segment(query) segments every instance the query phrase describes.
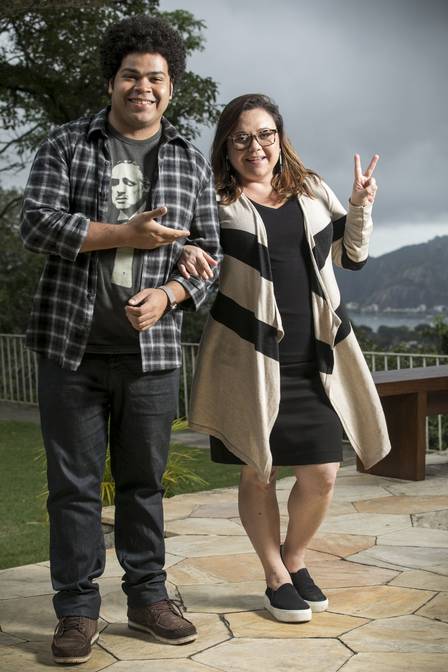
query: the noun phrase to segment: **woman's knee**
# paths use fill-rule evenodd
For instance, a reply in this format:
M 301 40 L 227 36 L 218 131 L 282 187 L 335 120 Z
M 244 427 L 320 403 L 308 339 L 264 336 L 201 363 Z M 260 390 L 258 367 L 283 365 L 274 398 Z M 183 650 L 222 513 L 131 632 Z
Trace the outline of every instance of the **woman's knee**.
M 334 463 L 319 465 L 307 465 L 295 469 L 295 475 L 300 487 L 308 491 L 312 494 L 321 497 L 329 497 L 333 492 L 336 480 L 339 464 Z
M 274 466 L 271 471 L 269 481 L 267 483 L 261 480 L 258 471 L 252 467 L 246 465 L 241 468 L 240 481 L 240 485 L 259 489 L 261 491 L 269 491 L 275 488 L 276 484 L 277 470 Z

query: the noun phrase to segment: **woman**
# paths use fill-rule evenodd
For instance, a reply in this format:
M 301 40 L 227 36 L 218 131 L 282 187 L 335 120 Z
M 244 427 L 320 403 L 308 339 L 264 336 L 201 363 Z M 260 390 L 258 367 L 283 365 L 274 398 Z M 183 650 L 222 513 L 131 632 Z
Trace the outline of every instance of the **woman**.
M 363 174 L 359 156 L 355 155 L 355 179 L 347 213 L 327 185 L 315 172 L 305 168 L 286 136 L 278 107 L 267 96 L 249 93 L 230 101 L 221 114 L 212 148 L 212 162 L 220 205 L 221 240 L 224 252 L 219 289 L 202 338 L 191 402 L 190 427 L 211 436 L 211 458 L 217 462 L 242 464 L 238 503 L 241 520 L 263 565 L 267 584 L 264 607 L 279 621 L 296 622 L 311 620 L 311 612 L 326 610 L 329 601 L 309 575 L 305 561 L 305 550 L 319 527 L 330 503 L 342 453 L 342 427 L 367 469 L 385 456 L 390 448 L 384 418 L 376 390 L 340 300 L 332 263 L 354 270 L 360 269 L 367 259 L 371 228 L 371 210 L 377 188 L 373 173 L 379 156 L 375 155 Z M 288 500 L 289 521 L 284 544 L 280 548 L 280 520 L 275 488 L 276 466 L 292 465 L 296 479 Z M 187 247 L 179 264 L 185 275 L 210 276 L 210 258 L 198 248 Z

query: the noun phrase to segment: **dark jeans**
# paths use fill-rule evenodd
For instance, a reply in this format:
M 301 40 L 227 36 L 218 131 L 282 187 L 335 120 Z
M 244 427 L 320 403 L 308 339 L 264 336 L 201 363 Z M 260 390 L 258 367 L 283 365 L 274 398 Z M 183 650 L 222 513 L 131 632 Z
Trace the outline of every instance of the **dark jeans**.
M 142 373 L 140 355 L 86 355 L 77 372 L 64 370 L 51 360 L 41 358 L 39 365 L 39 402 L 43 436 L 46 450 L 49 497 L 51 577 L 56 594 L 53 601 L 57 616 L 80 615 L 97 619 L 100 607 L 99 585 L 93 581 L 104 572 L 105 550 L 101 522 L 100 484 L 103 476 L 107 442 L 109 436 L 112 470 L 116 485 L 115 510 L 115 542 L 117 557 L 124 570 L 123 587 L 130 606 L 142 606 L 166 598 L 164 563 L 165 559 L 161 481 L 166 465 L 172 420 L 175 416 L 179 377 L 179 369 Z

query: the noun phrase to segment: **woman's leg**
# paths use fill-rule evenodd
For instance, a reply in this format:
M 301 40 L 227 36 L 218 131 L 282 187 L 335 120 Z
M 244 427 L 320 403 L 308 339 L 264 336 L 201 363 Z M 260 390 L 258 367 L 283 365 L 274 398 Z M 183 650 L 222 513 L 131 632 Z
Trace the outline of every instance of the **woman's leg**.
M 327 464 L 304 465 L 294 467 L 296 482 L 291 491 L 288 501 L 288 509 L 289 519 L 287 532 L 283 548 L 283 560 L 290 573 L 294 573 L 305 566 L 305 552 L 309 543 L 321 524 L 332 498 L 337 472 L 339 468 L 339 463 L 325 463 Z
M 269 485 L 261 482 L 255 469 L 246 465 L 241 468 L 239 491 L 239 513 L 243 525 L 263 566 L 268 587 L 275 590 L 280 586 L 291 581 L 289 574 L 280 557 L 280 520 L 278 504 L 276 494 L 276 469 L 272 471 Z

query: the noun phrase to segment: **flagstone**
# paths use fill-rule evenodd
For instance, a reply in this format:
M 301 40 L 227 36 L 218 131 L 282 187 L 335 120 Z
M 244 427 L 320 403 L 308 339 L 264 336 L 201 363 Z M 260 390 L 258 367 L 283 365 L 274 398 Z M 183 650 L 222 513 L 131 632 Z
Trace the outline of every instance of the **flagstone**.
M 428 570 L 439 574 L 448 575 L 448 554 L 446 549 L 431 548 L 431 549 L 406 546 L 393 546 L 377 545 L 369 549 L 361 552 L 347 558 L 352 561 L 370 565 L 374 565 L 378 567 L 420 569 Z
M 427 591 L 395 587 L 388 585 L 358 588 L 334 589 L 327 591 L 330 605 L 329 609 L 334 612 L 371 619 L 378 619 L 415 613 L 418 608 L 426 603 L 435 593 Z
M 448 489 L 448 478 L 432 478 L 421 481 L 404 481 L 397 483 L 391 483 L 387 490 L 394 495 L 433 496 L 446 496 Z
M 448 548 L 448 531 L 425 528 L 412 527 L 404 530 L 398 530 L 378 536 L 377 542 L 379 545 L 408 546 L 434 548 Z
M 18 644 L 24 641 L 23 639 L 5 633 L 0 630 L 0 650 L 4 647 Z M 1 629 L 1 624 L 0 627 Z
M 208 518 L 233 518 L 239 516 L 238 505 L 236 501 L 232 502 L 222 502 L 224 503 L 210 501 L 210 503 L 206 503 L 199 506 L 195 509 L 191 515 L 191 517 Z
M 251 542 L 246 535 L 236 536 L 222 536 L 210 535 L 206 536 L 192 535 L 183 535 L 166 539 L 166 547 L 167 551 L 173 554 L 188 557 L 195 557 L 221 555 L 250 552 L 252 548 Z
M 402 573 L 391 581 L 389 585 L 393 585 L 398 586 L 414 588 L 435 591 L 448 591 L 448 576 L 444 576 L 423 570 L 407 570 Z
M 193 502 L 187 502 L 181 499 L 177 499 L 175 496 L 171 498 L 165 498 L 163 501 L 164 518 L 165 522 L 172 520 L 181 519 L 188 517 L 194 512 L 198 505 Z
M 347 515 L 356 513 L 356 509 L 351 502 L 343 501 L 337 501 L 333 499 L 328 510 L 326 515 L 327 517 Z
M 446 509 L 424 513 L 414 514 L 412 517 L 413 525 L 417 527 L 437 529 L 448 530 L 448 508 L 444 508 Z
M 230 638 L 229 631 L 217 614 L 195 613 L 187 613 L 187 618 L 194 623 L 198 630 L 199 636 L 195 641 L 183 646 L 170 646 L 159 642 L 146 633 L 131 630 L 124 624 L 111 624 L 100 635 L 100 644 L 109 652 L 120 660 L 144 660 L 186 658 L 193 654 L 216 645 Z
M 333 560 L 326 562 L 320 562 L 313 565 L 309 564 L 308 567 L 314 579 L 324 589 L 375 585 L 381 585 L 387 583 L 397 575 L 397 572 L 386 569 L 368 567 L 344 560 Z
M 241 611 L 249 611 L 259 609 L 263 607 L 263 598 L 266 587 L 266 583 L 263 579 L 262 581 L 249 581 L 237 583 L 230 583 L 211 585 L 178 585 L 177 588 L 179 592 L 183 603 L 186 607 L 188 611 L 199 613 L 205 612 L 212 613 L 219 613 Z
M 336 501 L 333 499 L 327 512 L 326 517 L 331 517 L 352 514 L 358 513 L 357 512 L 352 503 L 347 501 Z M 279 501 L 279 509 L 281 517 L 283 521 L 287 520 L 289 517 L 287 506 L 287 496 L 283 497 L 284 501 Z
M 419 615 L 428 617 L 432 619 L 436 619 L 441 621 L 448 622 L 448 593 L 441 593 L 433 598 L 433 599 L 420 609 L 417 613 Z
M 377 672 L 382 669 L 386 672 L 441 672 L 448 669 L 448 655 L 444 654 L 424 653 L 401 653 L 359 653 L 354 656 L 341 668 L 341 672 Z
M 193 493 L 189 493 L 177 495 L 172 498 L 168 498 L 163 503 L 169 499 L 171 499 L 175 502 L 182 502 L 189 505 L 192 504 L 198 506 L 209 504 L 218 505 L 221 503 L 230 503 L 237 502 L 238 496 L 238 489 L 234 487 L 232 488 L 223 488 L 207 491 L 202 491 Z
M 280 479 L 278 479 L 276 483 L 276 487 L 277 491 L 280 490 L 285 490 L 290 491 L 292 488 L 296 481 L 296 480 L 295 476 L 289 476 L 291 477 L 287 477 Z
M 383 498 L 387 496 L 392 496 L 382 487 L 378 485 L 360 484 L 352 484 L 342 481 L 339 485 L 337 482 L 334 493 L 334 501 L 345 501 L 352 502 L 362 500 L 368 500 L 376 498 Z
M 54 611 L 51 596 L 44 595 L 6 600 L 1 603 L 1 620 L 0 624 L 2 632 L 29 641 L 39 641 L 44 640 L 53 634 L 57 621 Z M 100 620 L 100 628 L 104 627 L 105 623 Z
M 133 660 L 119 661 L 107 668 L 107 672 L 216 672 L 216 667 L 209 667 L 193 661 L 180 659 L 172 660 L 158 660 L 152 660 L 150 666 L 146 660 Z
M 312 638 L 316 637 L 329 638 L 335 638 L 352 629 L 360 626 L 368 622 L 367 619 L 337 614 L 327 612 L 315 613 L 311 621 L 304 623 L 281 623 L 275 620 L 266 610 L 258 611 L 234 613 L 226 613 L 226 619 L 234 637 L 247 638 L 289 638 L 293 636 L 299 638 Z
M 166 532 L 170 535 L 223 535 L 227 536 L 238 535 L 246 535 L 244 528 L 237 523 L 231 520 L 215 518 L 201 518 L 193 517 L 180 520 L 170 521 L 166 522 L 165 526 Z
M 275 639 L 271 638 L 259 639 L 233 639 L 214 648 L 193 656 L 193 660 L 209 665 L 223 672 L 252 672 L 256 670 L 269 670 L 269 672 L 336 672 L 352 654 L 338 641 L 329 639 L 298 639 L 293 636 L 289 639 Z M 293 629 L 299 624 L 291 624 Z
M 316 534 L 309 544 L 308 548 L 341 557 L 346 557 L 363 550 L 367 549 L 376 544 L 376 538 L 373 536 L 369 536 L 345 534 L 339 534 L 328 533 L 324 534 Z
M 344 473 L 340 470 L 337 477 L 336 484 L 337 488 L 339 484 L 356 485 L 375 485 L 383 487 L 391 481 L 384 477 L 366 473 L 355 472 L 353 473 Z
M 111 506 L 103 507 L 102 509 L 101 516 L 101 520 L 103 524 L 105 524 L 114 525 L 115 521 L 115 506 Z
M 356 464 L 355 462 L 350 461 L 350 463 L 342 463 L 339 469 L 338 474 L 338 478 L 342 476 L 343 475 L 347 475 L 351 474 L 354 475 L 358 475 L 360 472 L 357 471 Z
M 201 557 L 185 559 L 167 571 L 170 580 L 176 584 L 188 585 L 256 581 L 264 580 L 264 574 L 262 566 L 255 553 L 247 553 L 243 554 Z
M 379 651 L 430 653 L 448 653 L 448 624 L 443 623 L 419 616 L 409 615 L 376 620 L 342 636 L 341 640 L 356 652 L 375 652 Z
M 29 642 L 14 646 L 6 647 L 0 647 L 0 668 L 6 672 L 41 672 L 46 669 L 55 669 L 55 664 L 53 661 L 51 653 L 51 638 L 44 641 L 34 642 Z M 104 669 L 115 662 L 115 658 L 97 646 L 92 647 L 92 657 L 82 667 L 83 672 L 97 672 Z M 73 670 L 76 666 L 65 666 L 65 670 Z
M 407 514 L 418 513 L 428 511 L 434 511 L 448 508 L 448 496 L 414 496 L 404 495 L 402 496 L 389 497 L 354 502 L 355 508 L 361 513 L 376 513 Z
M 365 535 L 366 531 L 371 535 L 377 535 L 392 531 L 412 527 L 410 516 L 406 515 L 373 514 L 363 513 L 356 513 L 349 515 L 343 515 L 330 520 L 326 519 L 320 528 L 320 532 L 336 532 L 352 534 L 360 534 Z
M 0 600 L 20 597 L 44 595 L 51 595 L 53 591 L 51 584 L 49 568 L 41 565 L 32 564 L 19 567 L 2 570 L 0 572 Z

